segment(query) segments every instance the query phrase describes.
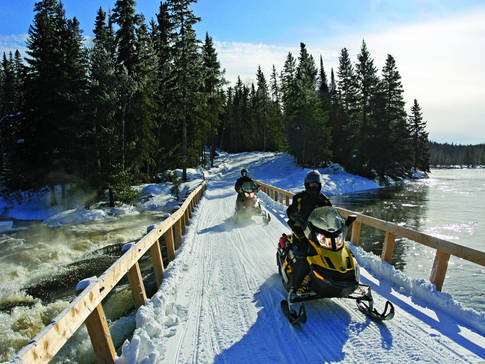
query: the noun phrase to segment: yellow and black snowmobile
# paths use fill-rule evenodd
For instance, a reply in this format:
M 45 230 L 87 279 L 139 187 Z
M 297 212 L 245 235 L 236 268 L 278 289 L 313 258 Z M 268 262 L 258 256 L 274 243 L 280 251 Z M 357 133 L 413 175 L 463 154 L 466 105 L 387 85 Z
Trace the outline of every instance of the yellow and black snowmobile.
M 290 290 L 290 281 L 296 260 L 293 250 L 293 235 L 289 237 L 283 234 L 279 242 L 277 250 L 277 262 L 283 285 L 288 292 L 288 299 L 281 302 L 282 311 L 292 324 L 306 321 L 306 313 L 303 301 L 334 297 L 354 299 L 357 303 L 358 309 L 372 319 L 379 321 L 392 319 L 394 315 L 394 306 L 387 300 L 383 314 L 373 308 L 373 300 L 370 287 L 359 283 L 360 276 L 358 263 L 345 242 L 346 230 L 356 218 L 351 215 L 345 220 L 334 208 L 327 206 L 317 208 L 310 214 L 304 233 L 310 245 L 310 254 L 306 258 L 310 268 L 308 276 L 304 280 L 305 287 L 296 291 Z M 298 311 L 293 308 L 299 306 Z

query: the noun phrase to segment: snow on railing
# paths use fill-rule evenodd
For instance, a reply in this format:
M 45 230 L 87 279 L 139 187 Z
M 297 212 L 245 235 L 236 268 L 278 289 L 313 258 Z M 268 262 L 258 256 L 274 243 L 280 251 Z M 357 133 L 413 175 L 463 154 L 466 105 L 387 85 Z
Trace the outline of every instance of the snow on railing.
M 409 229 L 392 223 L 338 207 L 334 207 L 345 217 L 352 214 L 358 217 L 352 225 L 351 241 L 356 247 L 359 243 L 362 224 L 370 226 L 385 232 L 385 237 L 383 249 L 381 255 L 381 260 L 391 263 L 396 235 L 409 239 L 426 246 L 436 249 L 436 253 L 431 271 L 430 282 L 434 284 L 437 290 L 441 291 L 447 270 L 449 257 L 452 255 L 480 265 L 485 267 L 485 252 L 480 251 Z M 255 181 L 261 188 L 261 190 L 273 199 L 282 203 L 285 201 L 286 206 L 289 206 L 290 200 L 295 194 L 286 190 L 259 181 Z
M 81 325 L 85 322 L 98 363 L 113 363 L 116 358 L 116 354 L 109 329 L 102 306 L 102 301 L 121 279 L 127 275 L 137 309 L 146 302 L 147 298 L 138 262 L 145 253 L 150 250 L 158 288 L 163 278 L 164 267 L 159 240 L 164 234 L 167 249 L 168 261 L 172 261 L 175 256 L 175 251 L 181 243 L 183 231 L 187 225 L 197 203 L 201 199 L 206 187 L 206 183 L 204 180 L 186 199 L 177 211 L 157 226 L 151 225 L 147 230 L 147 234 L 135 244 L 126 244 L 123 248 L 124 254 L 98 278 L 92 277 L 77 283 L 78 295 L 68 307 L 64 310 L 30 342 L 18 352 L 12 363 L 48 363 Z

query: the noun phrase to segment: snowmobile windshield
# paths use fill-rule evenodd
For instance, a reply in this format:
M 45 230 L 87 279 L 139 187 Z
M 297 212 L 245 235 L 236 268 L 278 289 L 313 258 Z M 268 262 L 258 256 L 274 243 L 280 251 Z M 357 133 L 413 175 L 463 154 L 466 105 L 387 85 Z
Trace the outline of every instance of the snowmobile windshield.
M 328 206 L 323 206 L 325 207 L 320 207 L 313 210 L 308 219 L 308 224 L 312 232 L 321 234 L 328 238 L 336 238 L 342 233 L 345 226 L 345 220 L 339 213 L 336 209 Z
M 255 184 L 252 182 L 247 181 L 242 184 L 241 189 L 244 193 L 253 193 L 254 196 L 255 189 Z

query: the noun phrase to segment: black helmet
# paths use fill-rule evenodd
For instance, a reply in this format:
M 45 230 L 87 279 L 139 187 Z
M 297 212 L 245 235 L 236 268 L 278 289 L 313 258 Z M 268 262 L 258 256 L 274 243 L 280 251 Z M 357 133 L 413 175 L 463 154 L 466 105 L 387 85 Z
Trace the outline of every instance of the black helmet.
M 247 169 L 243 169 L 241 170 L 241 174 L 243 177 L 247 177 L 248 175 L 248 173 Z
M 306 191 L 307 190 L 309 190 L 309 184 L 313 182 L 319 183 L 318 184 L 319 186 L 318 191 L 320 191 L 321 187 L 321 177 L 320 173 L 316 170 L 312 170 L 314 171 L 310 171 L 305 177 L 304 183 Z

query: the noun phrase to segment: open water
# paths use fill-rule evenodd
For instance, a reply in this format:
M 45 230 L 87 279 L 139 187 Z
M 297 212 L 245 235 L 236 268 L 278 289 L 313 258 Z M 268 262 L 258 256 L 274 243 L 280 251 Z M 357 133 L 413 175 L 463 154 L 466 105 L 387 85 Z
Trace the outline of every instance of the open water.
M 485 252 L 485 169 L 432 169 L 428 179 L 407 182 L 404 186 L 381 189 L 374 191 L 330 198 L 335 205 L 398 224 L 442 239 Z M 485 267 L 451 255 L 449 262 L 447 272 L 442 291 L 449 293 L 464 306 L 485 313 Z M 410 277 L 423 279 L 428 281 L 436 250 L 406 239 L 397 237 L 392 260 L 393 265 Z M 380 256 L 384 239 L 384 233 L 363 225 L 360 246 Z

